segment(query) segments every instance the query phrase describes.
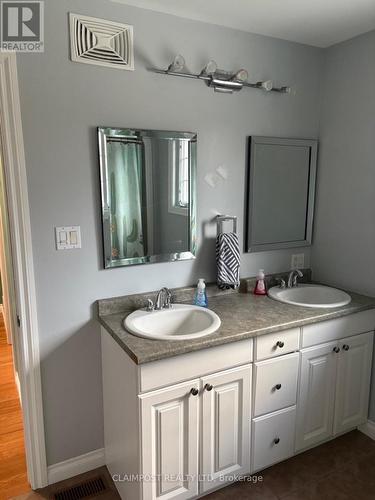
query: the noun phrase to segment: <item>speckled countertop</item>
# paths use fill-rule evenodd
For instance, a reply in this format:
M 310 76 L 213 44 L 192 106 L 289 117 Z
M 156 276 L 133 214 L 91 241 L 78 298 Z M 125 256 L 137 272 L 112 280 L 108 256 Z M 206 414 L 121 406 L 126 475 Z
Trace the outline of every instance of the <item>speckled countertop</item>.
M 368 297 L 348 292 L 352 298 L 351 303 L 345 306 L 331 309 L 299 307 L 277 302 L 267 297 L 255 296 L 251 293 L 223 292 L 223 294 L 209 297 L 209 308 L 216 312 L 221 320 L 221 326 L 218 331 L 211 335 L 193 340 L 177 341 L 152 340 L 138 337 L 129 333 L 124 329 L 123 320 L 133 310 L 143 306 L 148 295 L 135 295 L 121 298 L 98 301 L 99 307 L 99 320 L 101 324 L 124 350 L 137 364 L 141 364 L 235 341 L 251 338 L 273 332 L 331 319 L 370 309 L 375 308 L 375 298 Z M 191 289 L 186 288 L 179 290 L 176 302 L 190 302 Z

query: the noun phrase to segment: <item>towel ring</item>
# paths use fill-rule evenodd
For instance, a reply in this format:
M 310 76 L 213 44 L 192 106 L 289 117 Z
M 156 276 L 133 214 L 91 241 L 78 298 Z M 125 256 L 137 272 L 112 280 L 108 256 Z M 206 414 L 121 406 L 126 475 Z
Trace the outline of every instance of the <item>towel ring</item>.
M 233 232 L 237 234 L 237 216 L 222 215 L 218 215 L 216 218 L 217 222 L 217 234 L 219 234 L 223 233 L 223 223 L 227 221 L 232 221 L 233 223 Z

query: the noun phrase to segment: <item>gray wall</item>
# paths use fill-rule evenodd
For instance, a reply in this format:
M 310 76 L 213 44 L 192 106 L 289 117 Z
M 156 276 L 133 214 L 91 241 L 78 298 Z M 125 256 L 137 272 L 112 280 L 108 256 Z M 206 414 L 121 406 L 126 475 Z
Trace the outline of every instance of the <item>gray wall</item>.
M 101 0 L 48 0 L 45 10 L 45 54 L 20 54 L 18 62 L 36 277 L 45 425 L 48 463 L 52 464 L 103 447 L 102 395 L 99 327 L 94 318 L 94 301 L 101 298 L 156 289 L 163 285 L 171 287 L 194 283 L 199 276 L 213 281 L 215 274 L 214 243 L 215 225 L 209 222 L 216 213 L 227 213 L 239 216 L 239 227 L 242 232 L 246 157 L 246 136 L 253 134 L 289 137 L 315 138 L 318 133 L 319 82 L 321 77 L 322 50 L 314 48 L 151 12 Z M 198 204 L 199 252 L 196 261 L 107 270 L 102 269 L 101 233 L 96 130 L 97 125 L 175 130 L 198 131 Z M 69 62 L 68 17 L 70 11 L 134 24 L 136 48 L 136 72 L 130 72 Z M 282 95 L 245 89 L 237 95 L 216 94 L 200 82 L 165 77 L 147 72 L 145 67 L 152 64 L 166 68 L 173 55 L 180 52 L 185 56 L 191 70 L 199 71 L 210 57 L 216 59 L 220 67 L 228 69 L 247 68 L 253 81 L 272 78 L 279 84 L 289 84 L 297 90 L 296 95 Z M 242 276 L 254 275 L 260 266 L 270 273 L 289 269 L 292 250 L 242 255 Z M 54 225 L 81 225 L 83 249 L 56 252 L 54 242 Z M 228 179 L 212 189 L 203 178 L 221 165 L 228 169 Z M 310 250 L 305 249 L 307 266 Z
M 325 67 L 322 94 L 319 164 L 314 243 L 312 249 L 312 264 L 314 277 L 325 282 L 375 297 L 375 119 L 375 30 L 369 33 L 329 48 L 325 53 Z M 375 421 L 375 366 L 374 364 L 370 417 Z

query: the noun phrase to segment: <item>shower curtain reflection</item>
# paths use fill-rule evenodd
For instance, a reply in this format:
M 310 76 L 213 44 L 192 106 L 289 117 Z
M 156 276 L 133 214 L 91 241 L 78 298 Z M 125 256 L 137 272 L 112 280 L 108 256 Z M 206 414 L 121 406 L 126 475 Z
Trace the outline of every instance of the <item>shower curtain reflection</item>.
M 112 259 L 119 259 L 141 257 L 146 256 L 146 243 L 144 239 L 146 234 L 144 221 L 142 219 L 143 191 L 144 179 L 144 147 L 142 143 L 119 141 L 108 141 L 107 148 L 111 202 L 110 211 L 110 226 Z

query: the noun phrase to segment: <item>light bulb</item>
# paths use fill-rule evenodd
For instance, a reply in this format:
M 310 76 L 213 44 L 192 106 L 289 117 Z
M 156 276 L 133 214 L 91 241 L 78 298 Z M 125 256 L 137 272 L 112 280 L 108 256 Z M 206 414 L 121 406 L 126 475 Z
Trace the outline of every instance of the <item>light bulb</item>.
M 235 74 L 234 79 L 235 80 L 242 82 L 243 82 L 247 81 L 248 77 L 248 73 L 245 69 L 241 69 Z
M 210 60 L 202 70 L 200 74 L 209 76 L 214 74 L 217 70 L 217 64 L 214 60 Z
M 273 81 L 271 80 L 266 80 L 268 81 L 261 82 L 260 86 L 267 92 L 272 90 L 273 88 Z
M 168 71 L 174 72 L 178 72 L 183 70 L 185 66 L 185 60 L 183 56 L 181 55 L 176 55 L 173 61 L 168 68 Z

